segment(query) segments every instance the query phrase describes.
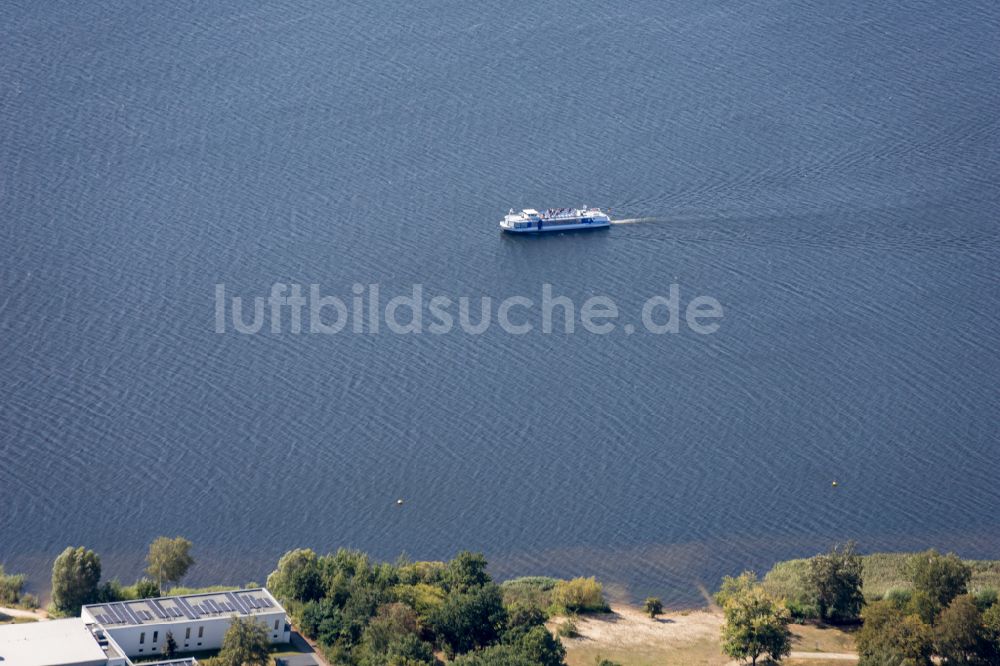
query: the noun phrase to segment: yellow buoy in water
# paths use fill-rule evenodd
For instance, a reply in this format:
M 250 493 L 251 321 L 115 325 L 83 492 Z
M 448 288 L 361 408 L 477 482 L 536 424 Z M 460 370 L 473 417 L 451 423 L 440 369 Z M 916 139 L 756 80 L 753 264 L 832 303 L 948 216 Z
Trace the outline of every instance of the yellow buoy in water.
M 838 483 L 837 481 L 833 481 L 832 483 L 832 487 L 838 487 Z
M 396 505 L 399 506 L 403 505 L 404 502 L 403 499 L 397 499 L 396 501 Z

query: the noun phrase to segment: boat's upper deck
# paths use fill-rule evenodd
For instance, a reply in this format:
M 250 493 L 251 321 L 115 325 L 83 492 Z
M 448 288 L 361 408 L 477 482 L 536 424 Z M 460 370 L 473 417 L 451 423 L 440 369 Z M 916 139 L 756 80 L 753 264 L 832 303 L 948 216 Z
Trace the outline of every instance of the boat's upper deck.
M 607 215 L 599 208 L 592 208 L 585 206 L 581 208 L 551 208 L 541 212 L 534 209 L 527 208 L 518 213 L 514 213 L 513 209 L 505 216 L 505 220 L 512 222 L 521 221 L 535 221 L 539 220 L 546 221 L 567 220 L 588 217 L 603 217 Z

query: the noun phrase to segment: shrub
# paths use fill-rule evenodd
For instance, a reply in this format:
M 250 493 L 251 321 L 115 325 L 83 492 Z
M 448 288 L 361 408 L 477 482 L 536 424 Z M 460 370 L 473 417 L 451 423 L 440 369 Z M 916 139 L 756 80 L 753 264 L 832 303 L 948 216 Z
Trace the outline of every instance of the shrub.
M 554 578 L 538 576 L 511 579 L 501 584 L 501 590 L 505 604 L 509 606 L 520 605 L 527 605 L 542 609 L 548 609 L 552 604 L 552 591 L 559 581 Z
M 427 625 L 432 614 L 444 604 L 446 594 L 442 588 L 425 583 L 397 585 L 393 590 L 396 597 L 401 601 L 407 604 L 415 610 L 422 625 Z
M 536 626 L 543 626 L 547 619 L 547 615 L 540 609 L 533 606 L 521 604 L 517 604 L 507 607 L 508 618 L 507 623 L 507 634 L 525 632 Z
M 593 577 L 588 578 L 576 578 L 566 581 L 559 581 L 552 590 L 552 604 L 556 609 L 571 613 L 606 612 L 609 608 L 603 596 L 603 586 Z
M 442 581 L 447 564 L 439 561 L 420 561 L 411 563 L 401 563 L 398 568 L 400 583 L 414 585 L 419 583 L 434 584 Z
M 146 578 L 142 578 L 132 586 L 135 597 L 137 599 L 155 598 L 161 596 L 161 591 L 159 585 L 155 582 Z
M 37 596 L 33 594 L 28 593 L 21 596 L 20 602 L 23 607 L 29 610 L 34 610 L 39 608 L 39 600 Z
M 0 603 L 10 605 L 16 604 L 20 601 L 20 597 L 25 581 L 25 575 L 9 575 L 5 573 L 2 565 L 0 565 Z
M 819 607 L 814 603 L 805 602 L 798 600 L 786 600 L 786 606 L 792 620 L 797 623 L 802 623 L 807 620 L 819 618 L 820 614 Z
M 893 587 L 886 591 L 884 598 L 887 601 L 897 608 L 901 609 L 910 605 L 914 591 L 911 589 L 899 587 Z
M 663 605 L 661 600 L 657 597 L 648 597 L 644 603 L 644 611 L 648 614 L 650 618 L 654 618 L 658 615 L 662 614 L 663 610 Z
M 559 625 L 556 631 L 557 636 L 563 638 L 575 638 L 579 637 L 578 626 L 574 617 L 568 617 L 563 623 Z
M 974 600 L 980 612 L 984 612 L 998 602 L 998 590 L 991 588 L 987 588 L 977 591 L 974 595 Z

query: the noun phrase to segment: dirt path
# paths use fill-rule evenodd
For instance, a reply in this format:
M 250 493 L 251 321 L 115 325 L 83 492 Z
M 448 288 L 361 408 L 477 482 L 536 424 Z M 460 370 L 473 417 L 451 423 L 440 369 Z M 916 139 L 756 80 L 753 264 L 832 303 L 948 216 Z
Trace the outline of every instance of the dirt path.
M 43 610 L 31 611 L 13 608 L 0 607 L 0 614 L 6 615 L 12 617 L 33 618 L 37 620 L 45 620 L 49 619 L 48 614 Z
M 856 653 L 838 653 L 816 652 L 810 652 L 792 651 L 788 657 L 792 659 L 807 660 L 812 659 L 817 660 L 840 661 L 846 661 L 857 662 L 859 657 Z

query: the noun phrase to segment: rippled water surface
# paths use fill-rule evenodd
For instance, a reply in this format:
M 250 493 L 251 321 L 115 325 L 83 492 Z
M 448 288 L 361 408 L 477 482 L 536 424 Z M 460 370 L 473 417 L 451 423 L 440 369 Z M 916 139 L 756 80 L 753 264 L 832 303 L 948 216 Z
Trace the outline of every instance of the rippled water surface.
M 618 595 L 690 602 L 725 573 L 811 553 L 851 536 L 869 550 L 937 546 L 971 557 L 999 556 L 1000 326 L 1000 6 L 993 2 L 680 2 L 474 3 L 5 3 L 0 12 L 0 416 L 0 560 L 44 591 L 52 558 L 66 545 L 82 543 L 103 554 L 106 574 L 135 578 L 146 544 L 158 534 L 186 534 L 197 546 L 190 583 L 260 581 L 286 548 L 358 546 L 380 557 L 446 558 L 462 547 L 486 551 L 497 574 L 596 574 Z M 348 299 L 352 283 L 378 283 L 387 298 L 421 282 L 427 294 L 539 298 L 544 283 L 577 300 L 607 294 L 634 323 L 645 298 L 679 284 L 682 302 L 704 293 L 721 301 L 725 314 L 717 334 L 508 335 L 495 326 L 482 335 L 244 335 L 214 331 L 214 285 L 245 297 L 265 294 L 273 282 L 315 283 Z M 586 205 L 608 206 L 623 223 L 603 232 L 534 238 L 500 237 L 495 223 L 507 208 Z

